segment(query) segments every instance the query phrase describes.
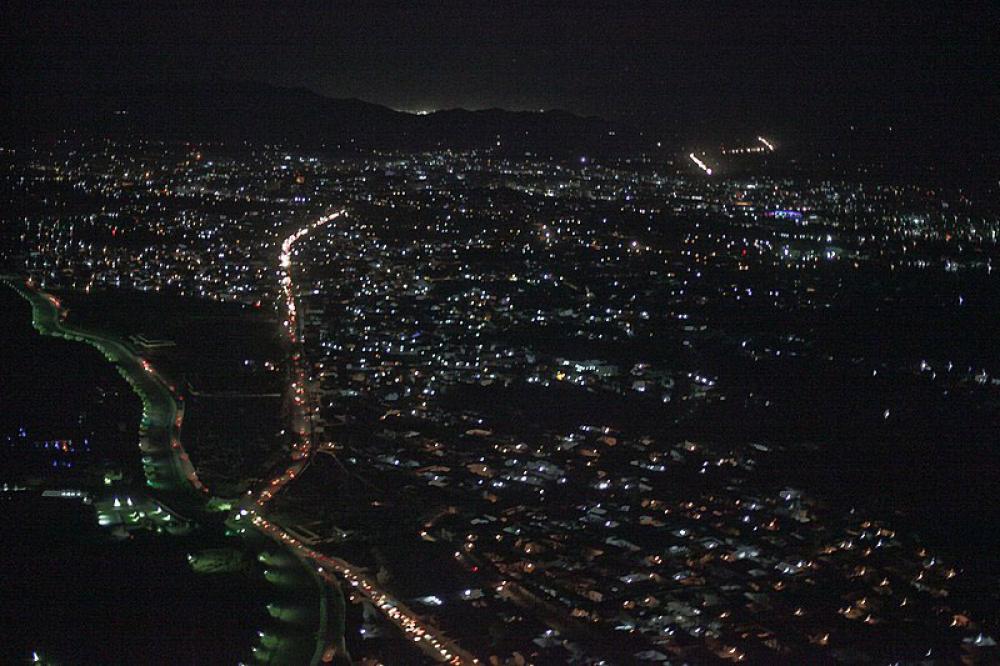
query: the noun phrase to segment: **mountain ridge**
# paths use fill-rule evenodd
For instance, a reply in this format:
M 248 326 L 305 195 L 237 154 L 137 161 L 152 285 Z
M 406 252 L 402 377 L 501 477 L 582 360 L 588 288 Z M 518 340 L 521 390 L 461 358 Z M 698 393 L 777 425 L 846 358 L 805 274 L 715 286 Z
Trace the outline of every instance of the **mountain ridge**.
M 610 152 L 633 148 L 643 144 L 642 134 L 630 127 L 594 116 L 581 116 L 565 110 L 443 109 L 423 114 L 398 110 L 356 98 L 330 98 L 303 87 L 283 87 L 247 82 L 221 81 L 161 86 L 138 86 L 114 89 L 23 91 L 11 95 L 5 116 L 7 132 L 45 134 L 67 130 L 115 135 L 132 132 L 151 138 L 237 141 L 246 140 L 341 148 L 411 150 L 445 148 L 467 149 L 488 147 L 522 151 L 553 153 Z

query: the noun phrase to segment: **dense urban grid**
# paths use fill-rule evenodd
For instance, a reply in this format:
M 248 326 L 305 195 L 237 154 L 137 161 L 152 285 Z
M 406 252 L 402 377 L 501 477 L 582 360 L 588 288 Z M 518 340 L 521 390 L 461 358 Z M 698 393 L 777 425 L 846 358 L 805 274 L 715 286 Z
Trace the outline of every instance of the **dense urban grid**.
M 123 535 L 142 530 L 189 533 L 206 510 L 224 519 L 229 539 L 189 558 L 194 569 L 233 568 L 233 538 L 254 531 L 285 549 L 259 558 L 266 578 L 317 575 L 326 602 L 315 658 L 366 663 L 907 663 L 986 663 L 997 659 L 1000 562 L 983 535 L 970 535 L 967 549 L 932 529 L 952 512 L 996 512 L 950 495 L 950 481 L 918 498 L 909 493 L 907 475 L 929 484 L 934 467 L 962 479 L 969 493 L 990 488 L 1000 416 L 1000 356 L 995 345 L 999 216 L 960 190 L 845 175 L 836 179 L 771 173 L 754 160 L 781 153 L 780 139 L 759 136 L 720 150 L 613 159 L 584 155 L 562 160 L 490 150 L 409 153 L 344 153 L 265 145 L 83 139 L 68 133 L 56 141 L 2 150 L 7 207 L 2 232 L 3 271 L 24 294 L 50 294 L 53 326 L 83 340 L 85 329 L 104 331 L 138 358 L 151 386 L 129 379 L 143 397 L 142 467 L 103 454 L 99 468 L 73 469 L 110 437 L 83 423 L 72 439 L 34 434 L 20 424 L 0 436 L 6 455 L 61 471 L 44 490 L 92 502 L 102 525 Z M 297 663 L 278 608 L 269 604 L 258 640 L 241 651 L 247 663 Z M 3 481 L 4 494 L 35 487 L 26 473 Z M 874 458 L 897 461 L 895 479 L 865 463 Z M 160 424 L 157 399 L 173 404 Z

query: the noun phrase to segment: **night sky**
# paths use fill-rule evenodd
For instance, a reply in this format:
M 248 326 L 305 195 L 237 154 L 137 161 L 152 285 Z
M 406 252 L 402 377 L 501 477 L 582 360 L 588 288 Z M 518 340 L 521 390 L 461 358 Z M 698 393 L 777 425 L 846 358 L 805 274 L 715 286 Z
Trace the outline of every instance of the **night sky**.
M 659 128 L 761 123 L 780 126 L 796 122 L 920 122 L 941 132 L 956 124 L 978 122 L 996 110 L 997 5 L 921 9 L 914 3 L 883 6 L 841 3 L 688 6 L 684 3 L 539 3 L 499 6 L 495 3 L 311 3 L 306 5 L 227 3 L 224 9 L 207 9 L 203 3 L 96 3 L 80 8 L 67 3 L 4 3 L 3 77 L 7 89 L 114 85 L 224 79 L 260 81 L 283 86 L 304 86 L 331 97 L 356 97 L 403 110 L 500 107 L 516 109 L 559 108 Z

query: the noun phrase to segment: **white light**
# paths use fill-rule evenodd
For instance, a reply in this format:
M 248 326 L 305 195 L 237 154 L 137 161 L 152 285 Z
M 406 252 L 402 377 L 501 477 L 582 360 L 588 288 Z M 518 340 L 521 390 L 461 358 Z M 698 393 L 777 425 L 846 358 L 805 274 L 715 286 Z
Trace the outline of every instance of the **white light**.
M 712 174 L 712 169 L 707 166 L 702 160 L 697 157 L 694 153 L 690 153 L 689 158 L 701 169 L 708 175 L 711 176 Z

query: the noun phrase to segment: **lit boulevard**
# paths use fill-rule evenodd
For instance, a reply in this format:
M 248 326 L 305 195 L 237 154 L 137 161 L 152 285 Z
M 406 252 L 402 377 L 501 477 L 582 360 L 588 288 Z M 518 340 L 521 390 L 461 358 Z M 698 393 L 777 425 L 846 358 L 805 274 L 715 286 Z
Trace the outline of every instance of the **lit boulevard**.
M 241 508 L 234 519 L 240 520 L 248 516 L 255 527 L 289 547 L 301 558 L 315 563 L 317 573 L 330 584 L 337 585 L 338 581 L 330 572 L 334 572 L 350 583 L 353 588 L 371 600 L 374 605 L 426 654 L 439 661 L 451 664 L 478 664 L 479 660 L 466 652 L 385 591 L 373 580 L 343 560 L 324 555 L 308 547 L 274 523 L 259 515 L 259 511 L 287 484 L 305 469 L 316 446 L 311 428 L 312 404 L 307 390 L 309 383 L 303 361 L 294 283 L 292 277 L 292 260 L 295 242 L 342 216 L 346 216 L 346 211 L 337 211 L 320 218 L 284 239 L 279 257 L 279 275 L 286 318 L 283 325 L 292 348 L 292 367 L 291 398 L 293 405 L 293 424 L 299 439 L 293 448 L 293 463 L 282 473 L 268 481 L 253 499 L 257 509 Z

